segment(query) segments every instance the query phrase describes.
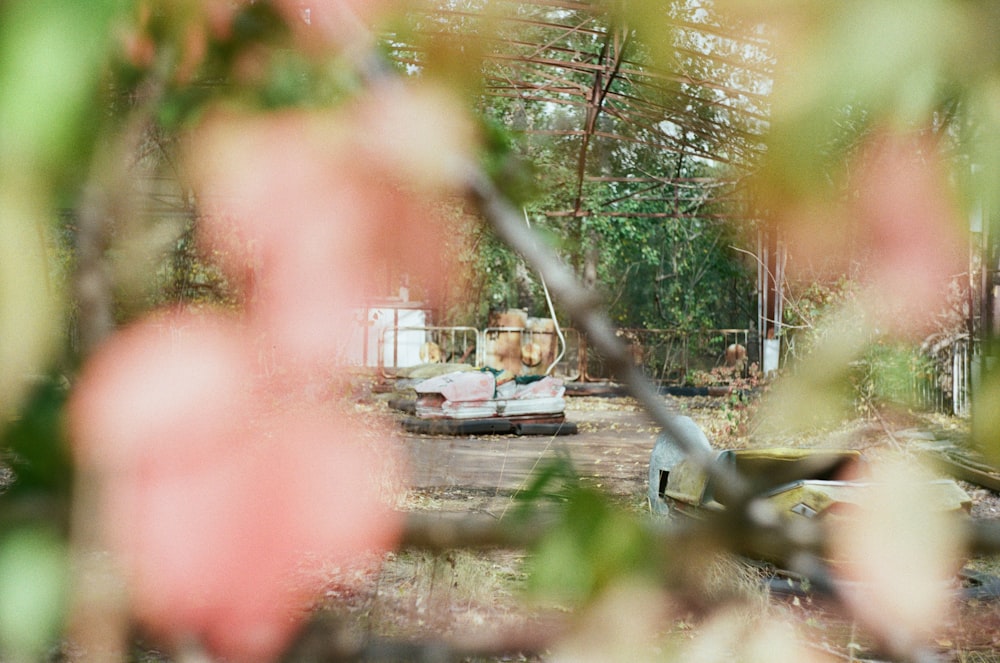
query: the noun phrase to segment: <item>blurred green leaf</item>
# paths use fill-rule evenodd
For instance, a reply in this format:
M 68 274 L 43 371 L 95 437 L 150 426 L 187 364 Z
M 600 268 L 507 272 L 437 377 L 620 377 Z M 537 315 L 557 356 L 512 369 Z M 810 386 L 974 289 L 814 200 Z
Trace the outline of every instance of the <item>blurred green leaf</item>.
M 992 370 L 985 375 L 978 388 L 973 403 L 972 412 L 971 433 L 973 442 L 984 455 L 994 464 L 1000 464 L 1000 372 Z
M 24 527 L 7 533 L 0 540 L 0 649 L 15 660 L 41 660 L 41 654 L 53 644 L 58 635 L 65 614 L 68 576 L 67 554 L 64 543 L 51 531 L 37 527 Z
M 84 170 L 79 163 L 98 136 L 87 120 L 99 112 L 100 81 L 105 71 L 104 62 L 111 43 L 111 20 L 123 3 L 118 0 L 96 0 L 84 3 L 73 0 L 16 0 L 0 4 L 0 125 L 0 233 L 5 238 L 0 253 L 0 414 L 6 418 L 21 403 L 23 381 L 42 372 L 56 341 L 61 303 L 59 283 L 52 283 L 47 231 L 55 217 L 53 209 L 60 197 L 61 180 Z
M 637 516 L 614 505 L 607 496 L 595 490 L 577 486 L 568 491 L 560 522 L 541 542 L 529 561 L 529 590 L 539 595 L 575 602 L 591 599 L 619 579 L 637 574 L 654 574 L 657 564 L 653 540 L 643 527 Z
M 98 91 L 97 84 L 105 70 L 104 63 L 111 40 L 110 20 L 124 4 L 121 0 L 93 0 L 86 2 L 71 0 L 17 0 L 0 6 L 0 103 L 0 174 L 13 167 L 21 169 L 68 167 L 67 159 L 81 142 L 82 121 L 96 104 Z

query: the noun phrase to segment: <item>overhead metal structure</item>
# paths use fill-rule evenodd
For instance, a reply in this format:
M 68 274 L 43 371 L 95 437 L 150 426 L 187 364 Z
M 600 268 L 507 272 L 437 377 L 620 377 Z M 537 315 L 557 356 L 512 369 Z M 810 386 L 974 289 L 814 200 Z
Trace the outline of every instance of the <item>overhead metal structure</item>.
M 500 120 L 537 144 L 558 145 L 567 173 L 565 205 L 543 211 L 547 217 L 570 224 L 591 215 L 608 218 L 639 217 L 672 220 L 751 217 L 740 186 L 764 150 L 774 63 L 765 38 L 759 32 L 728 23 L 699 0 L 664 1 L 653 39 L 649 26 L 629 26 L 608 9 L 609 3 L 570 0 L 441 0 L 419 20 L 418 35 L 428 41 L 451 44 L 451 52 L 481 59 L 483 94 L 501 102 L 489 104 L 506 112 Z M 393 57 L 409 67 L 420 68 L 426 55 L 418 45 L 390 41 Z M 773 304 L 781 299 L 780 283 L 766 273 L 758 279 L 761 299 Z M 757 323 L 763 338 L 780 336 L 775 318 L 762 313 Z M 474 37 L 476 46 L 465 50 L 468 37 Z
M 459 40 L 474 34 L 481 45 L 485 94 L 510 100 L 509 123 L 529 136 L 548 136 L 554 140 L 575 141 L 577 166 L 572 209 L 548 211 L 553 216 L 588 216 L 582 196 L 584 182 L 628 184 L 631 195 L 649 195 L 663 185 L 702 192 L 740 178 L 760 155 L 767 119 L 772 62 L 764 37 L 724 23 L 696 1 L 663 2 L 663 24 L 670 27 L 657 44 L 644 43 L 632 26 L 621 24 L 601 3 L 570 0 L 495 0 L 491 2 L 458 2 L 444 1 L 420 23 L 423 35 L 436 39 Z M 634 156 L 645 149 L 662 154 L 662 167 L 656 172 L 640 172 Z M 410 45 L 396 44 L 395 57 L 412 66 L 421 66 L 421 53 Z M 690 178 L 692 161 L 713 168 L 713 177 Z M 683 213 L 683 206 L 663 213 L 664 218 Z M 613 209 L 604 209 L 601 214 L 622 215 Z

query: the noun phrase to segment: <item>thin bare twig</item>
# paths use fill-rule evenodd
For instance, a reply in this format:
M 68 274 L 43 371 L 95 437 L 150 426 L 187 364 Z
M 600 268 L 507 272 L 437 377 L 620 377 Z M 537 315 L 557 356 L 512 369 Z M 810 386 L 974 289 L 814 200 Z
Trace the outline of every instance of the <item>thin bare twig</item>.
M 545 278 L 555 297 L 606 360 L 613 373 L 618 376 L 656 424 L 678 441 L 684 451 L 708 472 L 717 476 L 723 489 L 735 497 L 746 494 L 745 482 L 731 471 L 718 476 L 720 470 L 712 461 L 712 455 L 689 437 L 686 430 L 677 424 L 676 414 L 634 363 L 627 348 L 616 335 L 616 330 L 604 313 L 601 300 L 581 284 L 571 269 L 528 228 L 522 222 L 520 211 L 511 204 L 479 169 L 471 169 L 466 191 L 478 206 L 485 219 L 490 222 L 500 237 Z

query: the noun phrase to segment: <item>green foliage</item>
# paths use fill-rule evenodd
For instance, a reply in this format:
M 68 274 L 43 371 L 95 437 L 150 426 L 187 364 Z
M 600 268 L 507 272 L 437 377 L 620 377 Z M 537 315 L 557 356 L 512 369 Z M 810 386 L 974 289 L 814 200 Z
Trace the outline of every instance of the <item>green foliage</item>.
M 655 122 L 625 121 L 609 100 L 607 111 L 597 113 L 594 139 L 588 141 L 564 129 L 584 127 L 588 110 L 583 104 L 562 103 L 557 94 L 551 103 L 534 103 L 531 98 L 502 94 L 484 99 L 482 111 L 492 125 L 508 126 L 493 161 L 531 165 L 535 187 L 511 187 L 503 169 L 490 161 L 493 175 L 521 201 L 525 192 L 534 194 L 526 204 L 535 228 L 547 233 L 566 261 L 581 274 L 596 267 L 596 287 L 609 301 L 614 322 L 626 327 L 672 328 L 745 327 L 751 317 L 752 282 L 744 258 L 729 247 L 739 244 L 734 225 L 725 221 L 734 211 L 718 200 L 730 193 L 726 188 L 709 189 L 707 182 L 729 176 L 709 159 L 695 159 L 663 151 L 664 128 Z M 521 7 L 517 21 L 500 22 L 497 36 L 520 44 L 542 43 L 538 57 L 564 58 L 571 51 L 597 58 L 605 43 L 599 31 L 568 31 L 554 43 L 546 31 L 552 20 L 585 23 L 589 18 L 562 9 L 555 20 L 550 7 Z M 686 114 L 700 114 L 708 125 L 731 126 L 739 114 L 725 115 L 706 87 L 670 82 L 654 86 L 640 76 L 614 76 L 607 81 L 609 99 L 639 99 Z M 680 3 L 640 5 L 615 8 L 605 20 L 614 25 L 618 19 L 629 25 L 664 26 L 691 9 Z M 721 64 L 688 52 L 685 67 L 697 80 L 713 80 L 732 74 Z M 623 55 L 630 67 L 650 59 L 649 44 L 630 33 L 622 38 Z M 698 131 L 682 132 L 675 139 L 687 150 L 710 154 L 715 147 L 712 137 Z M 491 293 L 493 305 L 526 307 L 513 288 L 499 287 Z M 593 85 L 592 72 L 570 66 L 559 75 L 585 89 Z M 502 57 L 497 63 L 485 60 L 484 75 L 502 82 L 509 76 Z M 544 87 L 552 84 L 545 71 L 517 71 L 518 79 Z M 671 46 L 683 36 L 672 28 L 658 31 L 658 42 Z M 675 178 L 706 178 L 685 184 L 670 184 Z
M 43 377 L 17 419 L 7 425 L 2 434 L 2 447 L 8 455 L 6 459 L 15 475 L 14 482 L 5 492 L 5 502 L 9 507 L 23 501 L 33 501 L 56 502 L 65 507 L 65 501 L 69 500 L 73 474 L 73 469 L 64 429 L 63 413 L 69 387 L 59 377 Z
M 518 141 L 524 139 L 508 126 L 501 123 L 502 112 L 497 109 L 490 108 L 480 119 L 484 137 L 482 161 L 486 172 L 507 196 L 515 203 L 525 203 L 538 195 L 540 186 L 544 183 L 537 180 L 538 170 L 517 148 Z
M 161 264 L 156 277 L 157 284 L 152 294 L 151 307 L 167 304 L 185 303 L 190 304 L 215 304 L 227 306 L 236 306 L 237 300 L 234 290 L 229 284 L 219 268 L 203 257 L 199 251 L 194 236 L 195 222 L 190 222 L 182 234 L 177 238 L 166 259 Z
M 575 179 L 573 145 L 564 141 L 545 142 L 512 133 L 493 132 L 493 149 L 486 161 L 504 188 L 514 190 L 516 196 L 534 195 L 525 207 L 536 231 L 563 254 L 566 261 L 581 271 L 588 258 L 597 262 L 596 287 L 609 301 L 613 320 L 622 327 L 696 329 L 745 326 L 751 317 L 753 279 L 746 258 L 731 247 L 739 244 L 738 229 L 727 217 L 730 211 L 722 204 L 712 202 L 715 192 L 696 184 L 687 185 L 584 182 L 582 189 L 582 209 L 595 210 L 580 217 L 549 215 L 550 211 L 573 210 L 576 192 L 565 184 Z M 531 284 L 527 297 L 517 275 L 519 260 L 498 242 L 478 242 L 475 249 L 483 254 L 478 263 L 486 284 L 483 290 L 488 306 L 531 308 L 533 314 L 542 314 L 539 283 Z M 662 164 L 660 155 L 638 149 L 622 156 L 644 172 L 660 172 L 676 164 Z M 532 187 L 508 179 L 505 173 L 507 164 L 530 164 L 536 179 Z M 623 166 L 610 160 L 604 167 L 616 172 Z M 709 175 L 692 167 L 685 174 Z M 540 117 L 530 120 L 537 124 L 553 120 Z
M 863 356 L 851 366 L 850 381 L 855 397 L 855 409 L 860 416 L 874 416 L 885 405 L 910 406 L 916 405 L 917 386 L 922 380 L 926 381 L 930 374 L 930 361 L 908 344 L 888 342 L 878 339 L 868 345 Z
M 617 580 L 630 575 L 645 575 L 652 578 L 657 571 L 657 556 L 654 552 L 654 540 L 635 514 L 615 505 L 600 491 L 586 486 L 574 472 L 569 459 L 555 461 L 538 472 L 531 486 L 519 496 L 523 506 L 522 514 L 527 513 L 546 501 L 557 504 L 558 521 L 546 534 L 528 561 L 528 590 L 537 596 L 575 603 L 593 599 Z
M 7 660 L 43 660 L 43 655 L 56 644 L 64 618 L 68 593 L 68 556 L 63 539 L 43 525 L 27 525 L 0 533 L 0 654 Z
M 789 338 L 788 351 L 791 357 L 796 358 L 806 357 L 818 344 L 822 344 L 830 332 L 826 323 L 856 297 L 859 288 L 858 283 L 844 275 L 833 280 L 820 278 L 804 282 L 786 281 L 782 324 Z
M 1000 465 L 1000 436 L 996 435 L 1000 428 L 1000 371 L 995 370 L 986 374 L 978 386 L 976 397 L 973 403 L 973 412 L 971 431 L 973 440 L 976 446 L 980 450 L 996 465 Z
M 831 280 L 817 279 L 803 283 L 800 288 L 794 283 L 785 282 L 787 289 L 783 311 L 783 324 L 794 329 L 813 329 L 819 326 L 824 317 L 855 297 L 859 285 L 844 275 Z
M 0 34 L 0 78 L 4 91 L 0 104 L 0 161 L 10 166 L 17 162 L 20 168 L 39 169 L 50 175 L 65 176 L 71 170 L 74 160 L 86 154 L 93 136 L 88 130 L 96 108 L 94 93 L 110 43 L 110 22 L 123 5 L 119 0 L 99 0 L 83 3 L 66 0 L 41 0 L 37 2 L 6 2 L 0 8 L 3 24 Z
M 693 218 L 673 219 L 616 218 L 609 220 L 595 217 L 592 224 L 601 250 L 601 262 L 599 268 L 603 283 L 610 293 L 612 318 L 622 327 L 668 328 L 689 331 L 699 329 L 746 326 L 750 316 L 752 278 L 739 254 L 730 248 L 734 241 L 731 226 L 717 220 Z

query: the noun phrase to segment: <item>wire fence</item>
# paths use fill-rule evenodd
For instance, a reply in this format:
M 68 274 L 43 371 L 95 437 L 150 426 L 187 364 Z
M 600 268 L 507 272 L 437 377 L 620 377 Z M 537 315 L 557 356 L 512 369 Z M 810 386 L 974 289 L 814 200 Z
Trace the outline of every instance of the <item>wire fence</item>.
M 600 382 L 617 380 L 603 356 L 574 328 L 562 330 L 562 340 L 555 331 L 510 327 L 389 326 L 379 330 L 377 371 L 384 380 L 405 377 L 414 366 L 428 363 L 463 364 L 476 368 L 489 367 L 521 375 L 549 373 L 566 381 Z M 713 329 L 688 332 L 666 329 L 619 329 L 617 334 L 629 348 L 635 365 L 660 386 L 718 383 L 749 375 L 755 353 L 750 329 Z M 864 369 L 880 383 L 872 389 L 882 398 L 903 402 L 918 409 L 963 417 L 970 416 L 974 365 L 978 355 L 978 345 L 970 338 L 958 335 L 911 351 L 904 374 L 890 379 L 885 376 L 891 373 L 868 359 Z
M 914 372 L 911 386 L 914 403 L 922 409 L 963 417 L 971 415 L 971 396 L 973 389 L 973 368 L 979 357 L 978 344 L 967 336 L 959 336 L 946 339 L 931 346 L 922 348 L 919 353 L 920 364 L 918 370 Z
M 557 331 L 510 327 L 491 327 L 480 330 L 471 327 L 391 326 L 380 330 L 378 345 L 378 371 L 381 377 L 391 379 L 405 376 L 413 366 L 428 363 L 464 364 L 478 368 L 485 366 L 521 375 L 548 373 L 569 381 L 592 382 L 614 381 L 616 377 L 603 357 L 574 328 L 562 330 L 561 340 Z M 629 347 L 634 364 L 659 385 L 683 384 L 697 376 L 703 376 L 724 367 L 729 371 L 717 375 L 733 377 L 746 375 L 749 368 L 747 357 L 749 329 L 722 329 L 691 332 L 663 329 L 622 329 L 617 333 Z

